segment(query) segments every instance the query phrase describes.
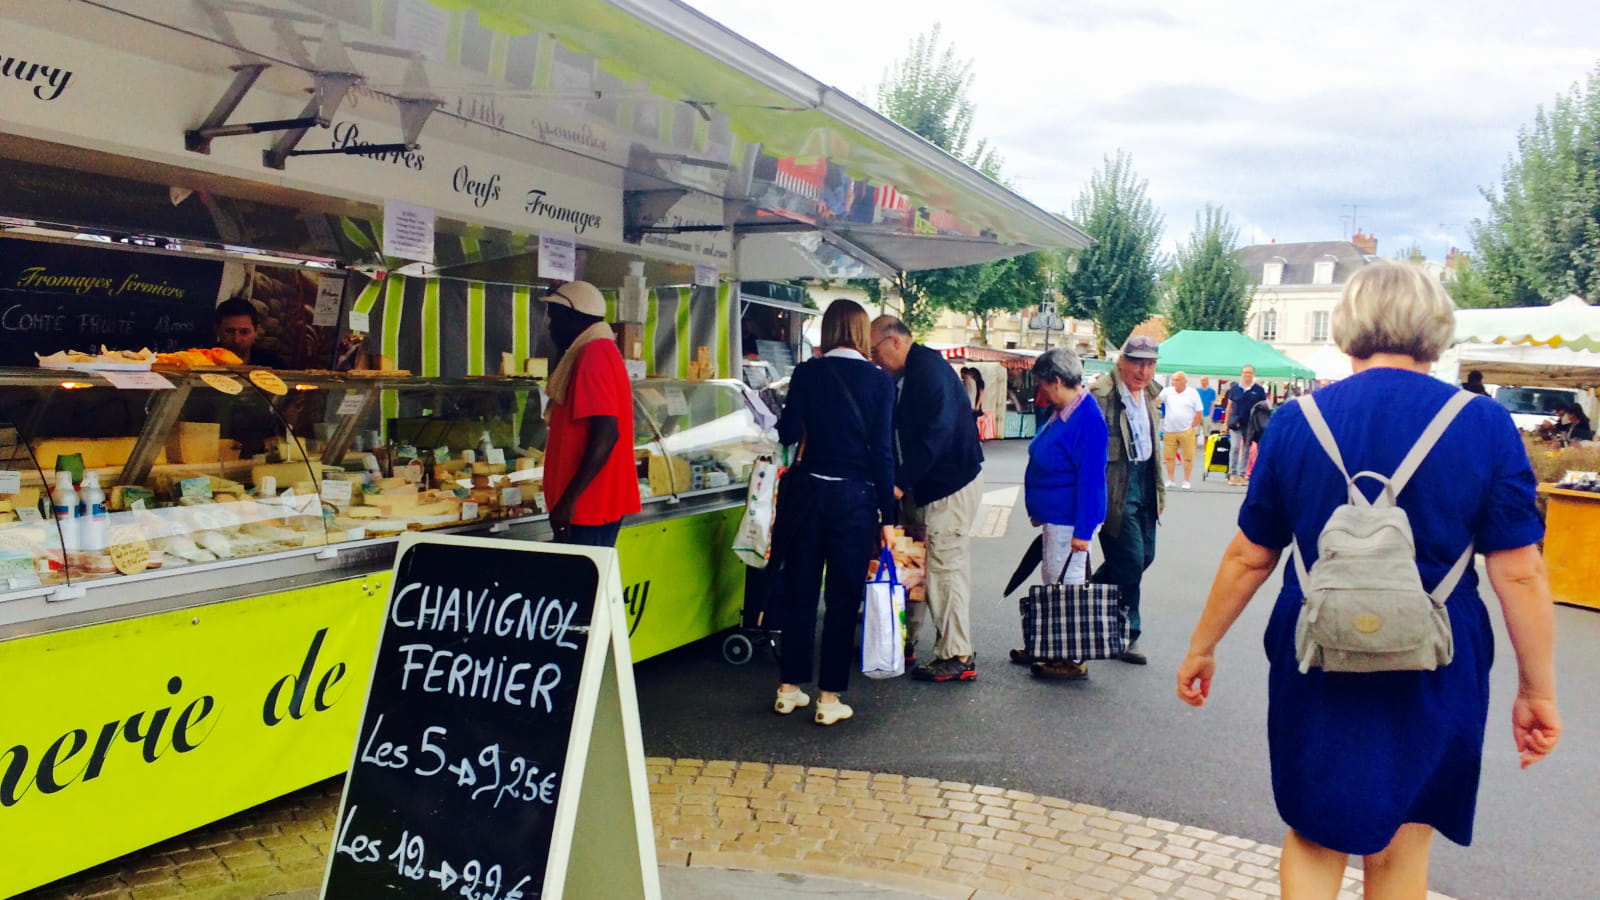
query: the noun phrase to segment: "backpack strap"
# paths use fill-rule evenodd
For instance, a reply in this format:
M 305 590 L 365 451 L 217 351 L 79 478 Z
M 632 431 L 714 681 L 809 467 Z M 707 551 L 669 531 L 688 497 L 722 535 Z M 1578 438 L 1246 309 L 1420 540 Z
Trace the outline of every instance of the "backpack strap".
M 1464 390 L 1457 390 L 1428 424 L 1389 480 L 1389 488 L 1397 498 L 1422 462 L 1458 414 L 1472 399 L 1474 395 Z
M 1319 443 L 1346 481 L 1350 503 L 1362 506 L 1370 505 L 1363 494 L 1359 491 L 1343 460 L 1342 455 L 1329 427 L 1322 415 L 1312 394 L 1306 394 L 1295 401 L 1300 407 L 1308 424 Z

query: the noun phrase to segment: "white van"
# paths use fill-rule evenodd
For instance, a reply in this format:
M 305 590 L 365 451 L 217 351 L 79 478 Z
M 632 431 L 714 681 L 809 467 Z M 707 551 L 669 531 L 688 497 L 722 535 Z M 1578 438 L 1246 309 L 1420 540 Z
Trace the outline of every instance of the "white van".
M 1559 408 L 1576 403 L 1581 404 L 1580 391 L 1551 387 L 1499 387 L 1494 390 L 1493 398 L 1510 412 L 1514 422 L 1520 430 L 1530 431 L 1554 419 Z

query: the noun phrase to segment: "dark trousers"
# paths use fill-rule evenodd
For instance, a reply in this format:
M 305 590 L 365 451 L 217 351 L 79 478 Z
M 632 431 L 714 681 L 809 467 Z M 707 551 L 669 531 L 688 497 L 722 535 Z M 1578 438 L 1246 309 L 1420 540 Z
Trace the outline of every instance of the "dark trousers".
M 620 520 L 600 525 L 571 525 L 564 543 L 575 545 L 603 547 L 615 547 L 621 524 Z
M 1120 589 L 1120 604 L 1128 616 L 1131 640 L 1137 640 L 1141 633 L 1140 601 L 1143 572 L 1154 562 L 1156 545 L 1157 506 L 1152 484 L 1155 461 L 1154 457 L 1143 462 L 1127 464 L 1129 480 L 1124 502 L 1121 530 L 1114 537 L 1102 529 L 1100 537 L 1103 560 L 1091 579 L 1096 583 L 1117 584 Z
M 854 639 L 869 561 L 875 556 L 874 536 L 878 528 L 874 489 L 860 480 L 826 481 L 796 471 L 785 478 L 780 494 L 778 531 L 784 544 L 774 550 L 780 559 L 779 620 L 782 633 L 781 681 L 788 684 L 804 684 L 812 681 L 819 589 L 823 594 L 824 608 L 818 686 L 822 691 L 841 692 L 848 688 L 850 673 L 855 664 Z

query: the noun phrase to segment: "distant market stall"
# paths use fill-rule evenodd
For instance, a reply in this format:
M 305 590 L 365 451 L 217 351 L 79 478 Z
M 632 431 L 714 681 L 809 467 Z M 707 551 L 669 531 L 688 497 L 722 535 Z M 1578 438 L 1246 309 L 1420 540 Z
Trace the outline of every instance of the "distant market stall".
M 1206 375 L 1231 379 L 1238 376 L 1243 366 L 1252 365 L 1259 380 L 1311 380 L 1317 376 L 1313 369 L 1292 359 L 1266 343 L 1251 338 L 1239 332 L 1185 330 L 1174 334 L 1161 344 L 1157 372 L 1162 373 L 1184 372 L 1191 376 Z

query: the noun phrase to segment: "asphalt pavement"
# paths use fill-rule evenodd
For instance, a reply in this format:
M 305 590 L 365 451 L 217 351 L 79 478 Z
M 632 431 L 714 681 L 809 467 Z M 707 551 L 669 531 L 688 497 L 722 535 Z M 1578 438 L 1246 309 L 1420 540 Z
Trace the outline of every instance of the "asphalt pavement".
M 716 640 L 701 642 L 636 666 L 646 754 L 659 757 L 722 759 L 858 769 L 1002 786 L 1189 824 L 1276 845 L 1285 832 L 1273 806 L 1266 741 L 1266 663 L 1259 641 L 1279 578 L 1270 579 L 1221 647 L 1211 702 L 1202 710 L 1190 709 L 1174 697 L 1175 671 L 1222 551 L 1231 536 L 1243 490 L 1197 477 L 1192 491 L 1172 491 L 1158 535 L 1158 556 L 1144 583 L 1142 644 L 1150 666 L 1096 661 L 1086 682 L 1040 682 L 1006 661 L 1006 650 L 1020 643 L 1016 599 L 1000 601 L 999 592 L 1033 534 L 1020 502 L 1012 509 L 1004 537 L 975 539 L 973 616 L 980 677 L 971 683 L 938 684 L 857 678 L 848 696 L 857 716 L 843 724 L 821 729 L 802 716 L 778 717 L 770 709 L 778 674 L 769 654 L 737 668 L 722 661 Z M 1529 771 L 1519 771 L 1509 732 L 1509 706 L 1515 691 L 1515 669 L 1502 624 L 1495 617 L 1498 652 L 1474 847 L 1460 848 L 1440 839 L 1434 853 L 1432 888 L 1459 898 L 1561 899 L 1600 896 L 1600 781 L 1590 769 L 1600 757 L 1600 613 L 1557 606 L 1558 672 L 1566 733 L 1559 752 Z M 1025 441 L 987 443 L 986 488 L 1002 500 L 1005 489 L 1020 484 L 1026 460 Z

